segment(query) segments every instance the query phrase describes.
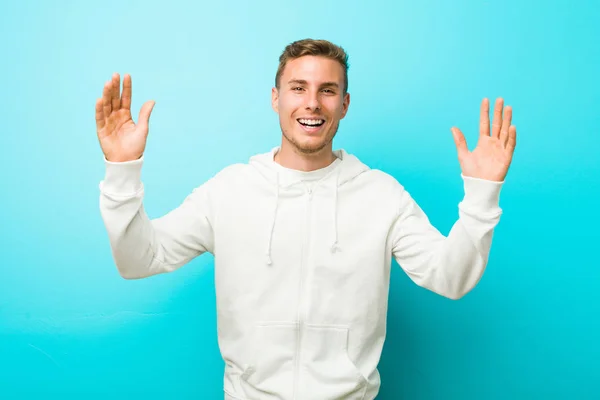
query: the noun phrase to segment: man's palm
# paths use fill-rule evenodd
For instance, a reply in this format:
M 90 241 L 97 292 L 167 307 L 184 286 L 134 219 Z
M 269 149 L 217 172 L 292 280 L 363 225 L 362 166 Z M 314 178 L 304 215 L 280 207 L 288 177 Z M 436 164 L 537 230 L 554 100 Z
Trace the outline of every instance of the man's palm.
M 459 161 L 463 175 L 476 178 L 495 181 L 504 181 L 511 163 L 516 145 L 516 127 L 511 125 L 512 115 L 512 107 L 506 106 L 503 113 L 503 98 L 496 99 L 491 131 L 490 133 L 489 102 L 487 98 L 482 101 L 480 111 L 480 133 L 477 145 L 473 151 L 469 151 L 463 134 L 456 126 L 451 129 L 457 149 Z
M 108 161 L 117 162 L 124 162 L 138 159 L 144 154 L 149 127 L 149 118 L 154 105 L 153 101 L 146 102 L 141 108 L 137 126 L 133 121 L 130 108 L 132 91 L 131 78 L 128 74 L 124 76 L 122 96 L 120 92 L 120 78 L 118 74 L 114 74 L 111 81 L 105 82 L 102 98 L 96 101 L 96 115 L 97 133 L 103 153 Z

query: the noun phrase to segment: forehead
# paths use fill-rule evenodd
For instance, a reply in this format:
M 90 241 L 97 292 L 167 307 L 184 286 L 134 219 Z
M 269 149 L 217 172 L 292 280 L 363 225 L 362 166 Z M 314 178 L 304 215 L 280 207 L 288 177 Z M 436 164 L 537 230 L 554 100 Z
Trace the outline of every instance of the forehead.
M 288 61 L 282 75 L 282 83 L 284 84 L 291 80 L 304 80 L 310 83 L 332 82 L 337 82 L 341 85 L 344 79 L 344 73 L 343 68 L 337 61 L 327 58 L 319 56 L 304 56 L 299 58 Z

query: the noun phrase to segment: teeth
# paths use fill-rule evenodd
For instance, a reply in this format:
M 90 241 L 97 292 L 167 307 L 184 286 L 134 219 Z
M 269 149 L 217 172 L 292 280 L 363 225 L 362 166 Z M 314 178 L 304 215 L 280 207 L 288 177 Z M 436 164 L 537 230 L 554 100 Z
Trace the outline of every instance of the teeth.
M 323 121 L 325 120 L 317 119 L 299 119 L 299 122 L 306 125 L 320 125 L 325 122 Z

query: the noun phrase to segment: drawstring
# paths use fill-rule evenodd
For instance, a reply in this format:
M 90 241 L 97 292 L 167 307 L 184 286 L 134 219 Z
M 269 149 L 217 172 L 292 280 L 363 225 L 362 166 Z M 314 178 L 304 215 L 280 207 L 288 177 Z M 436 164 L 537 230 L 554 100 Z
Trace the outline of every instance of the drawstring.
M 277 173 L 276 178 L 276 192 L 275 207 L 271 227 L 269 235 L 268 246 L 266 253 L 266 261 L 267 265 L 272 265 L 271 252 L 271 248 L 274 229 L 277 214 L 279 199 L 279 173 Z
M 338 184 L 340 172 L 340 168 L 338 168 L 336 176 L 336 180 L 334 188 L 334 208 L 333 212 L 334 216 L 334 240 L 330 250 L 334 253 L 339 250 L 341 250 L 338 244 L 338 229 L 337 225 L 338 191 Z

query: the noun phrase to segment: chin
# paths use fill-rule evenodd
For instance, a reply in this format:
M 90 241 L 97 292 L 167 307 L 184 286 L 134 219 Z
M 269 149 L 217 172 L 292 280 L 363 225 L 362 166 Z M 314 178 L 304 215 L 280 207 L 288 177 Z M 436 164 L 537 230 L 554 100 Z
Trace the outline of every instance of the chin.
M 313 154 L 318 152 L 326 148 L 331 142 L 331 140 L 327 140 L 327 138 L 309 138 L 307 141 L 304 137 L 303 140 L 298 140 L 293 142 L 294 146 L 300 151 L 305 154 Z
M 285 139 L 291 147 L 295 148 L 300 153 L 308 155 L 318 153 L 329 146 L 335 136 L 335 132 L 332 137 L 330 128 L 315 132 L 307 132 L 303 129 L 285 129 L 282 124 L 282 132 Z

